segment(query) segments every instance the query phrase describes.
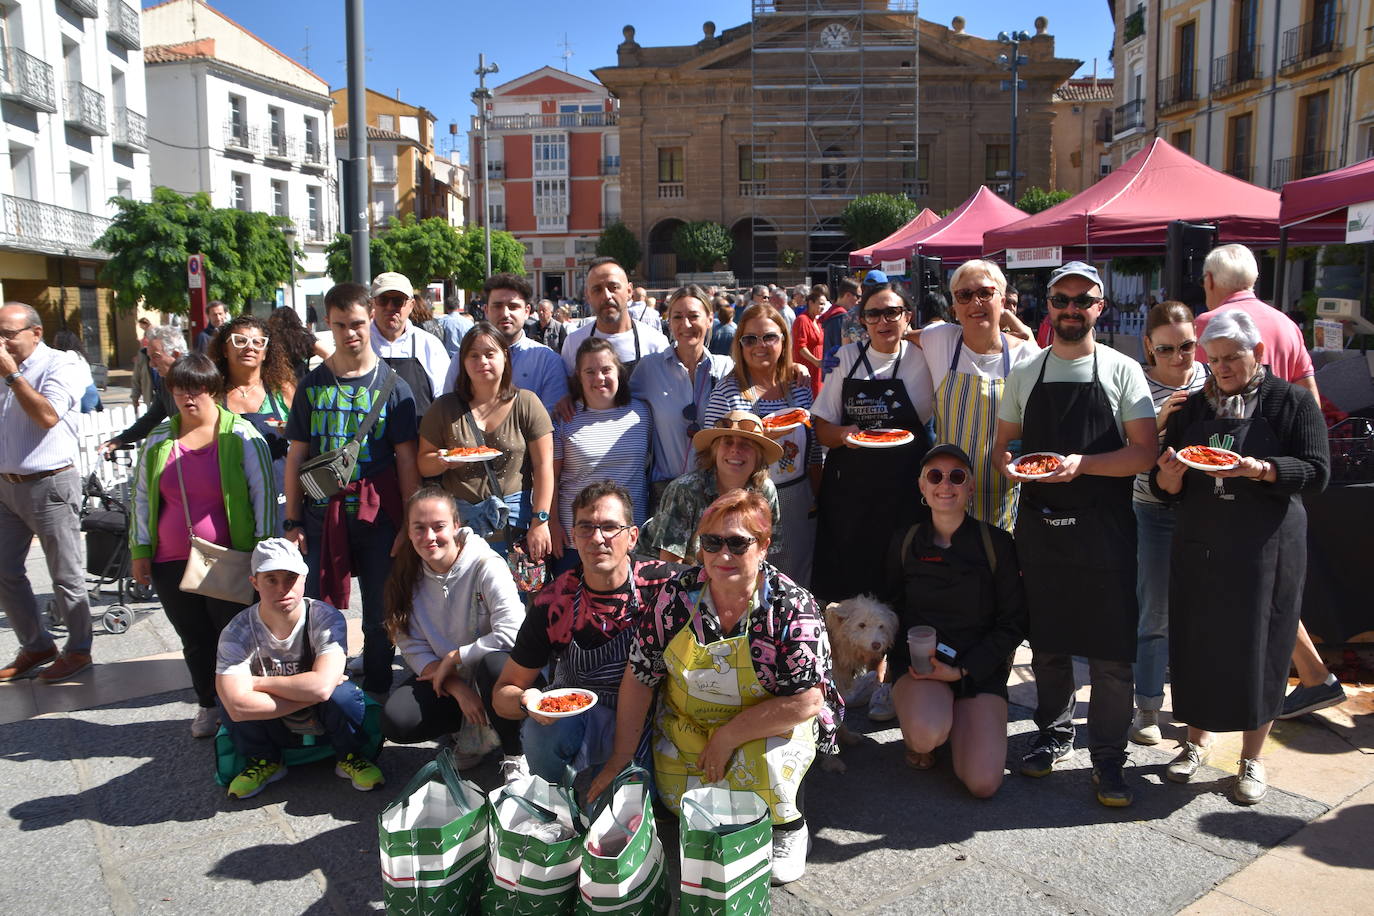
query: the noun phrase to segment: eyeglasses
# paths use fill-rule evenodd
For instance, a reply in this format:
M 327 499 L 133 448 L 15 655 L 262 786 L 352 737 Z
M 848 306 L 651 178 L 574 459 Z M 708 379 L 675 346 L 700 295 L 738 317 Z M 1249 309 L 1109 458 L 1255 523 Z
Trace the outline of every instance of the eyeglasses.
M 588 522 L 578 522 L 572 526 L 575 536 L 585 539 L 591 539 L 596 532 L 600 532 L 603 539 L 607 541 L 613 540 L 623 531 L 633 526 L 607 522 L 598 524 Z
M 1061 293 L 1048 296 L 1048 302 L 1055 307 L 1063 310 L 1072 304 L 1083 310 L 1087 309 L 1103 301 L 1102 297 L 1094 296 L 1084 293 L 1074 297 L 1069 297 Z
M 0 330 L 0 339 L 9 340 L 15 339 L 17 335 L 23 332 L 37 327 L 37 325 L 28 325 L 22 328 L 13 330 Z
M 1157 345 L 1152 347 L 1152 351 L 1158 356 L 1163 357 L 1167 357 L 1171 355 L 1176 351 L 1182 354 L 1186 354 L 1194 352 L 1197 344 L 1196 340 L 1187 340 L 1177 346 L 1173 345 Z
M 778 344 L 783 340 L 782 335 L 775 333 L 767 333 L 761 336 L 753 334 L 745 335 L 739 338 L 742 347 L 753 347 L 757 346 L 761 343 L 770 347 Z
M 245 335 L 237 333 L 233 333 L 229 335 L 229 341 L 235 348 L 244 349 L 265 350 L 269 341 L 269 337 L 249 337 Z
M 377 297 L 377 304 L 385 307 L 398 309 L 403 308 L 406 304 L 410 302 L 410 298 L 403 295 L 384 295 Z
M 961 304 L 968 304 L 975 296 L 981 301 L 986 302 L 991 300 L 998 292 L 995 287 L 985 286 L 974 289 L 968 289 L 954 290 L 953 295 L 956 301 Z
M 730 554 L 738 556 L 748 551 L 751 545 L 757 542 L 757 538 L 746 536 L 731 536 L 727 537 L 713 534 L 700 534 L 699 539 L 699 546 L 704 552 L 714 554 L 720 552 L 724 547 Z
M 868 324 L 875 324 L 882 322 L 895 323 L 908 313 L 906 308 L 892 307 L 885 309 L 864 310 L 861 314 L 862 320 Z
M 932 485 L 940 485 L 947 477 L 950 484 L 954 486 L 959 486 L 965 483 L 968 478 L 968 472 L 961 468 L 954 468 L 946 473 L 937 468 L 931 468 L 925 472 L 925 479 Z

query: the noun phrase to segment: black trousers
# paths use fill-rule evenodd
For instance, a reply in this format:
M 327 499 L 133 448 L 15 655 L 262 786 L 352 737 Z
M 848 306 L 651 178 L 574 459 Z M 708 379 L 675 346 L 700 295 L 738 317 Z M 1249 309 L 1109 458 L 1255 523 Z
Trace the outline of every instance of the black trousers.
M 386 739 L 398 744 L 411 744 L 430 740 L 459 730 L 464 718 L 459 704 L 451 697 L 437 695 L 430 683 L 413 675 L 391 693 L 384 706 L 382 716 L 382 732 Z M 505 652 L 491 652 L 484 656 L 474 671 L 475 686 L 486 710 L 488 721 L 501 740 L 503 754 L 510 756 L 522 754 L 520 734 L 522 721 L 503 718 L 495 713 L 492 703 L 493 688 L 510 656 Z
M 216 705 L 215 674 L 218 641 L 221 630 L 247 606 L 184 592 L 179 587 L 186 565 L 186 560 L 152 563 L 151 571 L 152 581 L 165 612 L 182 642 L 182 651 L 200 707 L 211 708 Z

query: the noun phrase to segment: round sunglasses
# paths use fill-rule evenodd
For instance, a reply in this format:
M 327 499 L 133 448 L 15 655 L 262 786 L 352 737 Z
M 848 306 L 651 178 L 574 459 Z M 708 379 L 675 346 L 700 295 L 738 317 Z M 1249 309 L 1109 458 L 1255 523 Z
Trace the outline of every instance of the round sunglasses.
M 951 485 L 959 486 L 965 483 L 969 475 L 963 468 L 955 468 L 945 472 L 937 468 L 930 468 L 925 473 L 925 479 L 932 485 L 938 486 L 947 478 Z

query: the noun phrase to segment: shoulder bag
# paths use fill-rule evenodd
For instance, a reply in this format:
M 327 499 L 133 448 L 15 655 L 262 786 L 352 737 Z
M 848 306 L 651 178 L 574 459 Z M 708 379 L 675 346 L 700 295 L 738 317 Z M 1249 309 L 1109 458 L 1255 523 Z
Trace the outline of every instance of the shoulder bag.
M 183 503 L 183 510 L 188 529 L 189 553 L 184 573 L 179 586 L 181 591 L 244 605 L 253 604 L 255 592 L 249 577 L 251 569 L 251 553 L 220 545 L 195 535 L 192 526 L 181 464 L 178 459 L 176 470 Z
M 382 408 L 394 388 L 397 375 L 385 361 L 377 357 L 377 372 L 384 374 L 385 378 L 380 394 L 374 401 L 368 414 L 350 439 L 343 447 L 325 452 L 303 463 L 299 472 L 299 480 L 307 495 L 318 501 L 327 500 L 341 491 L 350 483 L 357 464 L 362 441 L 368 436 L 379 417 Z

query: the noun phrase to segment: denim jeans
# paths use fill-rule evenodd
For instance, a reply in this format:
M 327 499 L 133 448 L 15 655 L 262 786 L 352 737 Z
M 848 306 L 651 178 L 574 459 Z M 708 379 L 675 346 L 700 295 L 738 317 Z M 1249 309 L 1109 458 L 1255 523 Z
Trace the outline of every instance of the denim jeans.
M 312 708 L 325 733 L 320 740 L 331 744 L 337 758 L 342 759 L 349 753 L 359 751 L 366 745 L 368 737 L 364 728 L 365 700 L 363 692 L 351 681 L 337 686 L 328 700 Z M 300 737 L 287 728 L 282 719 L 250 720 L 238 722 L 231 719 L 221 704 L 221 719 L 236 750 L 247 759 L 282 760 L 282 748 L 300 745 Z
M 549 726 L 542 725 L 531 719 L 524 720 L 521 732 L 521 741 L 531 773 L 542 777 L 553 784 L 565 781 L 565 769 L 571 767 L 576 773 L 588 768 L 599 770 L 610 756 L 616 721 L 615 710 L 604 704 L 599 704 L 583 714 L 554 720 Z
M 1175 523 L 1175 513 L 1172 508 L 1158 504 L 1135 501 L 1133 505 L 1137 521 L 1138 561 L 1137 597 L 1140 611 L 1137 656 L 1134 668 L 1136 709 L 1158 711 L 1162 708 L 1165 671 L 1168 660 L 1168 601 L 1171 544 Z
M 386 694 L 392 687 L 395 650 L 385 628 L 384 589 L 392 564 L 390 552 L 397 531 L 388 515 L 381 511 L 374 522 L 364 522 L 351 515 L 346 517 L 351 572 L 357 578 L 361 593 L 364 673 L 362 687 L 370 693 Z M 308 569 L 305 595 L 318 596 L 321 573 L 321 553 L 324 510 L 311 506 L 305 512 L 307 547 L 305 559 Z

